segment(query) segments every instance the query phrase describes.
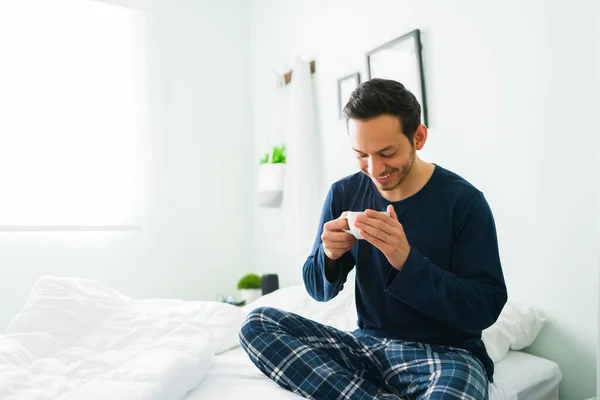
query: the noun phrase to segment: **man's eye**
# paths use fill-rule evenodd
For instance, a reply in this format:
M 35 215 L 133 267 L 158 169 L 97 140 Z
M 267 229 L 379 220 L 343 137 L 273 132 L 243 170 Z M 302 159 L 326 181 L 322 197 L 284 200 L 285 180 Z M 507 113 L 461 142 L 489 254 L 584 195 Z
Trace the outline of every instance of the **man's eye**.
M 366 158 L 369 156 L 365 154 L 358 154 L 356 155 L 360 158 Z
M 390 157 L 394 156 L 395 153 L 390 153 L 392 154 L 382 154 L 382 157 L 385 158 L 392 158 Z

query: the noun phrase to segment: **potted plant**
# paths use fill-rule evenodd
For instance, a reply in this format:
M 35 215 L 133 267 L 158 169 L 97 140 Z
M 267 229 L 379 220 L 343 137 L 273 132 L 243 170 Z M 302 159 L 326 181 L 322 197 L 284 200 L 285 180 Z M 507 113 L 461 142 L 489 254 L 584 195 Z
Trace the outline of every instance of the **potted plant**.
M 258 274 L 250 273 L 243 276 L 238 282 L 237 287 L 241 294 L 241 299 L 247 304 L 258 298 L 262 294 L 261 287 L 261 278 Z
M 275 146 L 271 153 L 267 153 L 260 159 L 259 182 L 259 205 L 266 207 L 279 207 L 282 201 L 283 195 L 285 171 L 285 166 L 287 159 L 285 152 L 285 145 Z

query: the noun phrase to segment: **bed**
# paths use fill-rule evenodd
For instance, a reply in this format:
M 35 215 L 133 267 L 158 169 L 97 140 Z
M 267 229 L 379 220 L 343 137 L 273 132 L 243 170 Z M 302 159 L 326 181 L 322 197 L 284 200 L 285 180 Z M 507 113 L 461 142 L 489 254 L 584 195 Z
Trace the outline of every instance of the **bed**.
M 559 384 L 562 378 L 560 368 L 555 362 L 523 352 L 536 338 L 545 322 L 531 306 L 510 302 L 492 328 L 485 331 L 483 336 L 488 352 L 495 363 L 494 383 L 490 387 L 490 400 L 559 400 Z M 186 396 L 185 400 L 218 399 L 222 398 L 251 400 L 276 399 L 299 399 L 300 397 L 281 388 L 266 377 L 254 366 L 241 347 L 237 346 L 217 356 L 201 383 Z M 302 285 L 295 285 L 262 297 L 243 308 L 245 314 L 256 307 L 267 306 L 278 307 L 344 330 L 355 330 L 357 319 L 353 287 L 349 284 L 336 298 L 326 303 L 319 303 L 310 298 Z
M 185 400 L 228 399 L 261 400 L 270 399 L 293 400 L 302 398 L 283 389 L 263 375 L 252 363 L 242 348 L 236 347 L 216 357 L 211 367 L 201 383 L 185 397 Z M 490 386 L 490 400 L 558 400 L 558 385 L 561 379 L 561 374 L 558 367 L 554 362 L 518 351 L 510 351 L 503 359 L 496 363 L 495 383 Z
M 253 365 L 239 344 L 238 332 L 248 312 L 257 307 L 270 306 L 281 308 L 343 330 L 355 330 L 357 318 L 353 288 L 350 284 L 334 299 L 323 304 L 311 299 L 302 285 L 290 286 L 264 296 L 241 308 L 219 302 L 166 299 L 133 299 L 96 281 L 74 278 L 42 277 L 35 284 L 27 301 L 0 338 L 0 399 L 5 400 L 101 400 L 109 398 L 113 400 L 294 399 L 298 396 L 281 388 L 266 377 Z M 504 309 L 498 321 L 484 332 L 483 339 L 489 354 L 496 365 L 495 382 L 490 389 L 490 399 L 495 400 L 557 400 L 561 373 L 556 363 L 522 352 L 537 338 L 544 321 L 531 307 L 510 303 Z

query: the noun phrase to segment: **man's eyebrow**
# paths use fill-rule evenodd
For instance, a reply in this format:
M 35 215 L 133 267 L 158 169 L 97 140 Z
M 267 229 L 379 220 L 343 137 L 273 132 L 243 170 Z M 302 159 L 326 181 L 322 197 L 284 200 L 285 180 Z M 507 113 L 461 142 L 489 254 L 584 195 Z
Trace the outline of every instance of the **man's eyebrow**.
M 376 152 L 377 153 L 381 153 L 390 150 L 395 149 L 395 146 L 391 145 L 389 145 L 382 149 Z M 363 154 L 367 154 L 355 148 L 352 149 L 355 151 Z

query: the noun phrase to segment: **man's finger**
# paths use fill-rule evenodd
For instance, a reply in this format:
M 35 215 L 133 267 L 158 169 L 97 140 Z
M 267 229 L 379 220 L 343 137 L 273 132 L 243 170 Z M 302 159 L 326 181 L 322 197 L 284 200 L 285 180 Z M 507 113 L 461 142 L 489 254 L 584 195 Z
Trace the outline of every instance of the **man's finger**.
M 340 231 L 341 230 L 345 229 L 349 229 L 348 221 L 345 219 L 340 219 L 342 218 L 338 219 L 332 220 L 324 224 L 324 230 Z
M 371 209 L 367 209 L 366 211 L 365 209 L 365 215 L 366 215 L 370 218 L 372 218 L 380 220 L 389 224 L 393 221 L 393 220 L 390 212 L 390 216 L 389 216 L 383 212 L 376 211 Z
M 395 226 L 392 226 L 385 222 L 378 219 L 365 216 L 358 216 L 356 222 L 358 223 L 357 227 L 360 228 L 367 226 L 374 228 L 383 232 L 388 235 L 393 235 L 395 228 Z
M 378 239 L 383 242 L 387 242 L 391 236 L 392 235 L 390 235 L 384 231 L 373 226 L 357 222 L 357 228 L 359 228 L 361 232 L 365 231 L 369 236 L 374 237 Z
M 329 231 L 323 233 L 322 238 L 323 241 L 340 242 L 344 242 L 351 241 L 353 237 L 353 236 L 345 232 Z
M 352 246 L 349 245 L 349 243 L 339 242 L 335 242 L 333 243 L 327 244 L 326 247 L 329 250 L 345 250 L 343 251 L 349 250 Z
M 383 252 L 382 248 L 383 250 L 387 244 L 375 236 L 370 235 L 367 231 L 361 230 L 360 229 L 360 233 L 363 237 L 366 240 L 381 251 Z
M 398 221 L 398 218 L 394 208 L 390 203 L 387 207 L 387 211 L 390 213 L 390 217 L 395 220 Z
M 338 240 L 333 240 L 329 237 L 325 237 L 321 240 L 327 245 L 342 245 L 346 246 L 351 245 L 356 239 L 352 236 L 348 235 L 346 235 L 350 237 L 336 238 Z

